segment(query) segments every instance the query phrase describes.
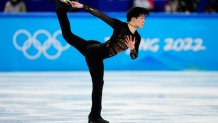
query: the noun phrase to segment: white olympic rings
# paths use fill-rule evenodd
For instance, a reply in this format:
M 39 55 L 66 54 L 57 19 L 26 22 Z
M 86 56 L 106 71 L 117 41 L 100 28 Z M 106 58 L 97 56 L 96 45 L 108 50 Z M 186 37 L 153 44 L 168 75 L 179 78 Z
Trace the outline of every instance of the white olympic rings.
M 59 58 L 63 51 L 67 50 L 67 49 L 71 46 L 67 44 L 64 46 L 63 47 L 59 40 L 57 40 L 57 36 L 61 34 L 61 32 L 60 30 L 56 31 L 52 36 L 47 30 L 41 29 L 39 30 L 34 33 L 33 36 L 30 33 L 30 32 L 24 29 L 19 29 L 21 30 L 16 31 L 13 37 L 13 43 L 16 49 L 17 49 L 23 52 L 24 55 L 29 59 L 34 60 L 40 57 L 42 53 L 47 59 L 53 60 Z M 23 35 L 27 36 L 27 38 L 24 42 L 23 45 L 19 45 L 17 37 L 21 35 Z M 47 40 L 44 41 L 44 43 L 42 43 L 36 38 L 40 35 L 42 35 L 46 36 Z M 33 55 L 29 53 L 28 54 L 28 49 L 29 49 L 33 46 L 37 51 L 38 52 Z M 58 51 L 54 54 L 52 54 L 52 55 L 47 52 L 48 51 L 50 47 L 52 47 L 56 49 Z

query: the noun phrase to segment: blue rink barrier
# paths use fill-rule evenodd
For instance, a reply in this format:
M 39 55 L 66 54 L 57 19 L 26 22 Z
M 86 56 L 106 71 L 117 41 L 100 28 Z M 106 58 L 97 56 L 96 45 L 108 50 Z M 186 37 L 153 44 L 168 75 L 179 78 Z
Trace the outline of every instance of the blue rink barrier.
M 218 27 L 218 14 L 166 14 L 162 13 L 156 14 L 152 13 L 146 21 L 145 27 L 138 30 L 142 38 L 139 50 L 139 56 L 136 60 L 132 60 L 129 55 L 129 51 L 124 52 L 112 58 L 105 60 L 105 69 L 108 70 L 218 70 L 218 57 L 217 53 L 218 41 L 218 35 L 217 31 Z M 8 14 L 0 13 L 0 71 L 50 71 L 81 70 L 87 70 L 87 66 L 84 59 L 80 53 L 66 43 L 62 37 L 59 24 L 55 13 L 38 13 L 16 14 Z M 99 19 L 87 13 L 75 13 L 69 15 L 72 31 L 81 37 L 88 40 L 93 39 L 103 42 L 111 36 L 112 30 L 109 26 Z M 108 13 L 109 16 L 125 21 L 125 13 Z

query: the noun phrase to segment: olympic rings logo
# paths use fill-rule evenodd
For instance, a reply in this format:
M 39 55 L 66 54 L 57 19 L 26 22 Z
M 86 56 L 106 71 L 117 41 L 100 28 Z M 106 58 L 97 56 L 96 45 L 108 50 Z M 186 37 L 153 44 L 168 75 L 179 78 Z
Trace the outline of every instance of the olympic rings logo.
M 61 34 L 61 32 L 60 30 L 56 31 L 52 36 L 48 31 L 41 29 L 39 30 L 34 33 L 33 36 L 31 35 L 29 31 L 22 29 L 17 31 L 16 31 L 13 37 L 13 43 L 16 49 L 22 51 L 25 56 L 26 57 L 31 60 L 34 60 L 38 58 L 43 54 L 46 58 L 52 60 L 56 59 L 61 55 L 63 51 L 67 50 L 67 49 L 71 46 L 67 44 L 64 46 L 63 47 L 59 40 L 57 40 L 57 36 Z M 20 41 L 24 42 L 21 46 L 20 43 L 18 43 L 18 36 L 19 36 L 23 35 L 27 37 L 27 39 L 25 39 L 19 40 Z M 42 43 L 37 39 L 39 36 L 40 35 L 46 36 L 46 40 Z M 27 51 L 32 47 L 34 47 L 37 51 L 36 53 L 32 54 L 31 54 Z M 53 49 L 57 50 L 55 54 L 49 54 L 48 49 L 49 51 L 50 47 L 53 47 Z

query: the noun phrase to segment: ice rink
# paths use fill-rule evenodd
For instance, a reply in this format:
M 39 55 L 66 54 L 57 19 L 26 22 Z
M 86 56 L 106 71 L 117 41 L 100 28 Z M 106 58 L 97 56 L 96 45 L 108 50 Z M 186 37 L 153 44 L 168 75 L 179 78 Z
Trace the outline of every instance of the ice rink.
M 105 80 L 103 96 L 103 103 L 102 116 L 112 123 L 218 123 L 218 72 L 149 72 L 151 71 L 143 72 L 144 71 L 139 72 L 129 71 L 131 72 L 105 71 Z M 0 123 L 87 123 L 87 118 L 90 110 L 91 102 L 91 79 L 88 72 L 7 72 L 5 73 L 0 73 Z

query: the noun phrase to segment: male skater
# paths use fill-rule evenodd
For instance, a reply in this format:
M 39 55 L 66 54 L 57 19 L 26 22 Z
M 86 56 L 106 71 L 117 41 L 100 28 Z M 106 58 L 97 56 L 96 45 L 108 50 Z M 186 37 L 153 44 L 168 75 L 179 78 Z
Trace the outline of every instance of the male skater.
M 145 18 L 149 13 L 147 9 L 139 7 L 135 7 L 130 9 L 127 14 L 127 23 L 110 17 L 95 9 L 89 7 L 80 3 L 75 1 L 63 0 L 56 0 L 58 6 L 56 10 L 57 15 L 60 25 L 64 39 L 72 46 L 76 48 L 85 58 L 91 75 L 93 88 L 92 91 L 92 104 L 91 111 L 88 117 L 88 123 L 108 123 L 110 122 L 105 120 L 101 117 L 102 101 L 102 93 L 104 81 L 103 79 L 104 73 L 104 67 L 103 60 L 110 57 L 117 55 L 117 54 L 126 50 L 129 48 L 130 50 L 130 55 L 132 59 L 136 59 L 138 55 L 138 51 L 141 38 L 139 34 L 136 30 L 137 28 L 141 28 L 144 26 L 144 22 Z M 67 12 L 73 8 L 82 8 L 90 13 L 95 16 L 101 19 L 113 28 L 113 33 L 110 39 L 104 43 L 101 43 L 97 41 L 91 40 L 88 41 L 72 33 L 69 21 L 67 16 Z M 97 29 L 93 29 L 94 32 Z

